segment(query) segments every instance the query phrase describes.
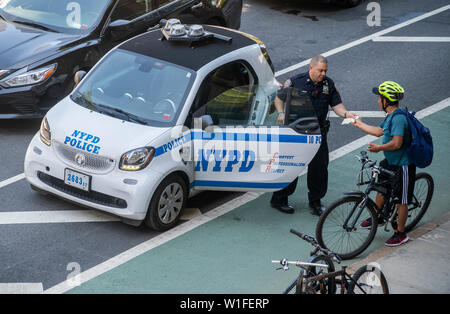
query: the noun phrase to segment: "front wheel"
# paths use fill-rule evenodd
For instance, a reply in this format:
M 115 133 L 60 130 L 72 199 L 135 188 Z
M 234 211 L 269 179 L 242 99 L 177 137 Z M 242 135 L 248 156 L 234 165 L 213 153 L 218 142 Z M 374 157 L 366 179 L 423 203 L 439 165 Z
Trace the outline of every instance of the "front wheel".
M 171 175 L 164 179 L 156 190 L 150 203 L 145 221 L 146 225 L 151 228 L 158 231 L 164 231 L 173 227 L 177 224 L 180 217 L 181 211 L 183 208 L 187 199 L 187 187 L 185 181 L 180 177 L 176 175 Z
M 352 196 L 347 196 L 332 204 L 322 215 L 319 219 L 316 229 L 316 237 L 318 242 L 323 248 L 327 248 L 340 256 L 343 260 L 354 258 L 366 249 L 370 244 L 375 236 L 378 224 L 375 210 L 369 201 L 363 209 L 359 206 L 363 199 L 362 197 Z
M 358 269 L 352 277 L 354 281 L 351 281 L 348 289 L 347 294 L 389 294 L 389 291 L 387 281 L 384 275 L 379 268 L 371 265 L 365 265 Z

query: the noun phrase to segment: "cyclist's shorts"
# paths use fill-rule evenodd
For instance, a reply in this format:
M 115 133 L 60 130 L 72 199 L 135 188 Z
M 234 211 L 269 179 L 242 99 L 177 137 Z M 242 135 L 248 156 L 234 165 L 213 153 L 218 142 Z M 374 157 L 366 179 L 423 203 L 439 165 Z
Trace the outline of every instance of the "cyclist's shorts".
M 380 166 L 396 173 L 395 177 L 389 180 L 393 191 L 392 200 L 393 198 L 394 203 L 401 204 L 407 204 L 411 203 L 414 190 L 415 179 L 416 173 L 416 165 L 402 166 L 395 166 L 389 165 L 386 159 L 385 159 L 380 162 Z M 379 180 L 385 180 L 390 179 L 380 173 Z

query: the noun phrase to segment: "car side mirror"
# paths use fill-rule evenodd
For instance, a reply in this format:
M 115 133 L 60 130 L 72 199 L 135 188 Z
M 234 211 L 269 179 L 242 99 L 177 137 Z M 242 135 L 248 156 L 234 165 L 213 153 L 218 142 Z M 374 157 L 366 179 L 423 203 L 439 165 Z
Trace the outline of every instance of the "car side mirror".
M 77 71 L 75 74 L 74 79 L 75 85 L 76 87 L 79 83 L 84 77 L 87 73 L 86 71 Z
M 131 22 L 127 20 L 124 20 L 120 19 L 110 23 L 108 26 L 108 30 L 110 31 L 111 37 L 113 41 L 119 41 L 123 39 L 130 33 L 131 27 Z

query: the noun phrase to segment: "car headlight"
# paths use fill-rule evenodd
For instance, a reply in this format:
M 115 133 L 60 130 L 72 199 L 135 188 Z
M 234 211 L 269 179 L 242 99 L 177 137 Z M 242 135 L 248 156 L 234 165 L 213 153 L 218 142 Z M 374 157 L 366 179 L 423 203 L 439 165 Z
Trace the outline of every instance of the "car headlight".
M 135 171 L 143 169 L 148 165 L 153 158 L 156 150 L 152 147 L 144 147 L 142 148 L 134 149 L 122 155 L 120 162 L 119 169 L 127 171 Z
M 51 134 L 50 127 L 48 123 L 48 121 L 46 117 L 45 116 L 41 123 L 40 130 L 40 138 L 42 142 L 48 146 L 52 145 L 51 144 Z
M 18 75 L 11 78 L 2 82 L 2 85 L 6 87 L 16 87 L 28 85 L 32 85 L 37 84 L 43 82 L 53 75 L 56 70 L 57 64 L 52 64 L 52 65 L 42 68 L 30 71 L 23 74 Z

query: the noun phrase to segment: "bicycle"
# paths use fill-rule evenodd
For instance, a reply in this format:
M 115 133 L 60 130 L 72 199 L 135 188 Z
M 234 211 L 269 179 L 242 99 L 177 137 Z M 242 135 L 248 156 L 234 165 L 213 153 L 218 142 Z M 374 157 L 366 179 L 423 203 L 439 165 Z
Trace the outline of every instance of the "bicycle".
M 360 191 L 355 191 L 343 193 L 345 196 L 328 207 L 319 219 L 316 229 L 316 237 L 320 246 L 335 251 L 343 260 L 354 258 L 365 250 L 372 242 L 379 226 L 385 222 L 385 231 L 388 231 L 388 223 L 390 223 L 393 229 L 397 229 L 397 207 L 391 196 L 392 190 L 389 186 L 389 178 L 394 177 L 395 173 L 376 164 L 377 162 L 369 159 L 366 152 L 362 150 L 361 157 L 356 156 L 362 164 L 357 186 L 368 185 L 364 192 Z M 411 203 L 409 204 L 405 232 L 412 230 L 422 218 L 427 210 L 431 201 L 434 189 L 434 182 L 431 176 L 425 172 L 416 174 L 414 191 Z M 383 208 L 379 209 L 369 195 L 373 191 L 379 192 L 384 196 L 385 202 Z M 370 218 L 372 223 L 370 227 L 363 228 L 361 224 Z M 388 178 L 377 183 L 378 174 L 383 174 Z M 369 179 L 365 180 L 364 173 L 369 173 Z
M 295 288 L 295 294 L 335 294 L 338 286 L 340 289 L 340 294 L 354 294 L 361 293 L 365 294 L 379 291 L 383 294 L 389 294 L 388 285 L 385 276 L 378 267 L 371 265 L 365 265 L 360 267 L 352 277 L 347 271 L 347 267 L 344 265 L 340 271 L 335 271 L 333 260 L 338 263 L 342 263 L 340 257 L 332 251 L 322 248 L 313 237 L 301 233 L 292 229 L 289 231 L 313 245 L 315 249 L 310 253 L 310 257 L 307 262 L 297 261 L 289 261 L 282 259 L 281 261 L 273 260 L 272 263 L 278 263 L 282 265 L 281 269 L 285 271 L 289 270 L 289 265 L 294 265 L 301 268 L 299 275 L 288 287 L 282 294 L 287 294 Z M 324 264 L 316 263 L 320 261 L 324 262 Z M 318 256 L 318 252 L 323 253 Z

